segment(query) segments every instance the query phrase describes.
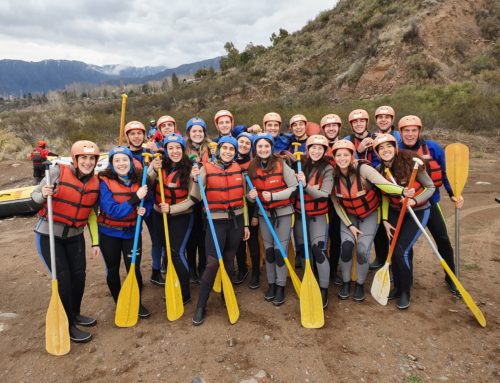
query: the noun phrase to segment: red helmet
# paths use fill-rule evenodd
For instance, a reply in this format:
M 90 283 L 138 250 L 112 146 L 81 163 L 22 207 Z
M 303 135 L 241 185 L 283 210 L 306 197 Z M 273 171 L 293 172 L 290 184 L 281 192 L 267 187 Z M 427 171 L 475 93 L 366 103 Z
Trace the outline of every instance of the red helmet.
M 45 148 L 46 144 L 47 144 L 46 141 L 42 140 L 39 140 L 37 144 L 38 147 Z

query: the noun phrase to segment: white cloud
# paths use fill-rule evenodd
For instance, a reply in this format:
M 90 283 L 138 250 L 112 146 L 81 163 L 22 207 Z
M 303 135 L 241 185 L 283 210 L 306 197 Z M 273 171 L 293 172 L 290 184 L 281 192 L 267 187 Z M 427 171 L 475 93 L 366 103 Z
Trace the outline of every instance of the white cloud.
M 139 66 L 150 65 L 164 65 L 170 67 L 214 57 L 225 53 L 223 46 L 225 42 L 232 41 L 238 49 L 243 50 L 248 43 L 270 45 L 269 36 L 283 27 L 291 32 L 299 29 L 323 10 L 332 8 L 337 1 L 313 0 L 256 0 L 252 2 L 232 0 L 178 0 L 167 2 L 160 0 L 141 1 L 137 0 L 23 0 L 5 0 L 0 3 L 0 58 L 33 61 L 45 59 L 73 59 L 95 64 L 123 64 Z

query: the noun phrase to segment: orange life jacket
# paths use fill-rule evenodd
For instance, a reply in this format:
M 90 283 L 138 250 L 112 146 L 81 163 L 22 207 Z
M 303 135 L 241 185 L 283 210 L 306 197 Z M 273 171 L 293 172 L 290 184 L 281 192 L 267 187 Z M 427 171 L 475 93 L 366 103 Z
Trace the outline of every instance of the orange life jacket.
M 209 207 L 211 211 L 225 211 L 238 209 L 244 206 L 243 197 L 244 199 L 244 182 L 240 167 L 237 163 L 232 162 L 228 169 L 224 169 L 210 162 L 204 164 L 206 172 L 206 184 L 205 191 Z
M 311 195 L 306 192 L 304 187 L 304 205 L 305 211 L 308 216 L 314 216 L 323 215 L 328 213 L 328 198 L 322 199 L 314 199 Z M 321 190 L 323 179 L 322 174 L 316 169 L 311 176 L 307 184 L 310 186 L 318 185 Z M 301 210 L 300 199 L 296 197 L 295 208 L 296 212 L 300 213 Z M 323 171 L 320 172 L 323 173 Z
M 373 162 L 374 157 L 374 153 L 372 147 L 368 148 L 362 153 L 357 152 L 356 155 L 357 153 L 358 158 L 362 160 L 366 160 L 370 162 Z M 353 143 L 357 151 L 358 148 L 363 139 L 360 139 L 353 134 L 352 134 L 345 138 Z M 371 133 L 369 133 L 365 138 L 369 137 L 374 138 L 376 137 Z
M 84 183 L 79 179 L 76 176 L 68 165 L 59 164 L 60 172 L 60 176 L 56 193 L 52 196 L 53 215 L 54 221 L 76 228 L 85 226 L 92 209 L 97 202 L 99 195 L 99 182 L 97 177 L 93 175 Z M 41 217 L 47 218 L 47 209 L 46 205 L 39 213 Z
M 165 203 L 172 205 L 179 203 L 187 199 L 188 195 L 188 187 L 181 188 L 180 177 L 180 173 L 177 171 L 173 171 L 167 175 L 165 169 L 162 169 L 162 175 L 165 198 Z M 161 197 L 160 186 L 159 181 L 156 186 L 155 200 L 157 204 L 161 204 Z
M 257 176 L 251 179 L 253 184 L 258 193 L 258 196 L 263 206 L 267 210 L 274 209 L 280 207 L 290 205 L 292 202 L 290 198 L 288 199 L 273 201 L 265 201 L 262 196 L 262 191 L 267 191 L 273 193 L 279 192 L 288 188 L 288 187 L 284 180 L 283 173 L 283 165 L 282 160 L 278 160 L 276 168 L 273 172 L 265 173 L 260 166 L 257 170 Z
M 250 159 L 245 162 L 241 163 L 238 162 L 239 166 L 240 166 L 241 170 L 246 172 L 247 171 L 251 161 Z
M 356 170 L 355 177 L 353 184 L 349 187 L 340 180 L 340 176 L 334 177 L 334 192 L 340 203 L 347 213 L 351 214 L 360 218 L 365 218 L 376 210 L 380 204 L 380 197 L 378 192 L 373 188 L 368 190 L 364 187 L 359 170 L 359 165 Z
M 127 186 L 115 179 L 111 179 L 107 177 L 100 177 L 100 181 L 105 182 L 112 195 L 112 198 L 119 203 L 123 203 L 129 200 L 132 196 L 139 189 L 140 185 L 134 184 Z M 97 219 L 97 223 L 115 227 L 131 227 L 135 226 L 137 218 L 137 210 L 134 208 L 128 216 L 123 218 L 116 218 L 106 214 L 101 210 Z
M 384 193 L 388 198 L 391 206 L 392 207 L 398 210 L 400 210 L 402 206 L 402 201 L 403 201 L 400 195 L 392 195 Z M 415 180 L 412 186 L 415 190 L 415 196 L 419 195 L 425 191 L 425 189 L 415 178 Z M 424 205 L 428 202 L 426 200 L 413 206 L 413 208 L 419 207 Z M 393 181 L 390 178 L 386 176 L 386 179 L 391 182 Z M 406 188 L 406 182 L 402 182 L 401 186 L 405 186 Z
M 427 166 L 426 167 L 427 172 L 431 178 L 436 188 L 440 187 L 443 183 L 442 169 L 438 162 L 431 157 L 430 152 L 426 143 L 422 142 L 417 151 L 417 152 L 426 162 Z

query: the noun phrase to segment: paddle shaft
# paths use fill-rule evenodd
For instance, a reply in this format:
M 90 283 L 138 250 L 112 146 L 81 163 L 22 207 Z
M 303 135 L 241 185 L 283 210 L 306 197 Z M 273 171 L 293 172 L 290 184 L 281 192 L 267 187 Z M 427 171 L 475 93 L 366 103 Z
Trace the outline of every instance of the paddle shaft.
M 460 209 L 456 208 L 455 209 L 455 250 L 456 262 L 455 269 L 457 278 L 461 277 L 460 276 Z
M 138 215 L 136 225 L 134 239 L 134 240 L 131 263 L 135 265 L 138 245 L 141 228 L 142 221 L 143 217 L 140 215 Z M 145 157 L 145 160 L 142 180 L 141 185 L 142 187 L 146 184 L 148 168 L 148 163 L 149 161 L 147 157 Z M 140 202 L 139 208 L 142 208 L 144 204 L 144 199 L 146 198 L 142 198 Z
M 51 265 L 51 271 L 52 279 L 55 280 L 57 279 L 56 272 L 55 248 L 54 230 L 53 223 L 53 215 L 52 196 L 48 194 L 47 199 L 48 220 L 49 230 L 49 242 Z M 51 180 L 49 166 L 50 165 L 46 165 L 45 175 L 46 179 L 46 185 L 51 186 Z
M 164 229 L 166 242 L 167 258 L 170 265 L 172 261 L 171 256 L 170 240 L 169 235 L 168 224 L 167 213 L 162 212 L 162 217 L 163 215 Z M 160 192 L 161 204 L 165 203 L 164 189 L 163 180 L 162 168 L 157 168 L 158 174 L 158 182 L 160 186 Z M 155 157 L 159 157 L 162 155 L 158 153 Z
M 307 228 L 306 215 L 304 207 L 304 194 L 303 185 L 301 181 L 299 181 L 299 190 L 301 209 L 301 216 L 303 232 L 304 248 L 305 260 L 308 261 L 309 259 L 308 235 Z M 300 158 L 300 153 L 299 156 L 297 164 L 297 168 L 298 172 L 302 172 Z M 297 152 L 295 154 L 299 153 L 301 152 Z
M 392 238 L 386 262 L 389 265 L 392 257 L 401 228 L 409 201 L 409 197 L 404 197 L 403 203 L 401 209 L 394 234 Z M 419 164 L 415 162 L 415 164 L 409 181 L 406 188 L 411 188 L 416 178 L 418 172 L 418 168 Z M 390 170 L 386 169 L 386 172 Z
M 123 141 L 124 129 L 125 121 L 126 103 L 127 97 L 126 93 L 121 95 L 122 99 L 121 111 L 120 124 L 119 143 L 118 145 L 121 146 Z

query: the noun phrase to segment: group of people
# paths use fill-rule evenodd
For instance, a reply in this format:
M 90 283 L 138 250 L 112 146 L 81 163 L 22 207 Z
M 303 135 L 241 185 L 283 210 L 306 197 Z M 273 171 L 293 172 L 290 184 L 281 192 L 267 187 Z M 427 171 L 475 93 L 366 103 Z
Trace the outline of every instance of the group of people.
M 235 125 L 235 117 L 227 109 L 216 112 L 213 122 L 218 134 L 209 139 L 205 120 L 195 116 L 187 122 L 183 136 L 175 118 L 167 115 L 159 118 L 149 139 L 145 126 L 139 121 L 128 122 L 123 129 L 128 146 L 115 146 L 109 152 L 109 167 L 98 174 L 93 173 L 101 151 L 93 141 L 77 141 L 71 148 L 72 165 L 57 165 L 50 169 L 52 183 L 41 182 L 32 195 L 34 201 L 44 206 L 48 196 L 52 194 L 58 284 L 60 296 L 69 320 L 71 339 L 76 342 L 87 342 L 93 336 L 77 326 L 95 326 L 96 320 L 81 314 L 80 308 L 85 286 L 85 257 L 84 226 L 89 225 L 92 242 L 92 256 L 102 253 L 106 269 L 106 280 L 113 299 L 117 301 L 121 286 L 120 265 L 122 257 L 128 272 L 130 266 L 137 215 L 143 216 L 151 238 L 152 269 L 150 281 L 158 285 L 166 284 L 162 273 L 166 243 L 163 215 L 167 215 L 172 262 L 180 281 L 184 305 L 191 300 L 190 284 L 199 284 L 197 302 L 192 324 L 203 324 L 207 304 L 219 267 L 215 242 L 219 245 L 225 268 L 235 284 L 241 284 L 248 277 L 247 251 L 251 260 L 251 289 L 259 289 L 261 258 L 259 232 L 262 241 L 267 287 L 263 298 L 276 306 L 284 304 L 288 270 L 279 247 L 287 251 L 293 236 L 295 267 L 302 267 L 305 252 L 309 251 L 325 309 L 328 304 L 328 289 L 331 281 L 341 286 L 337 297 L 362 302 L 365 298 L 365 283 L 370 269 L 376 269 L 384 265 L 404 197 L 408 199 L 420 222 L 429 229 L 441 254 L 453 271 L 455 266 L 453 252 L 439 204 L 441 184 L 459 209 L 463 204 L 463 198 L 455 199 L 446 175 L 444 151 L 436 142 L 422 138 L 423 125 L 419 117 L 411 115 L 400 118 L 396 129 L 395 110 L 389 106 L 380 106 L 375 112 L 376 131 L 370 132 L 370 118 L 367 110 L 355 109 L 348 115 L 350 135 L 342 137 L 343 122 L 337 114 L 329 114 L 321 118 L 318 131 L 311 131 L 306 117 L 300 114 L 290 117 L 289 131 L 285 133 L 281 116 L 276 112 L 266 113 L 261 125 Z M 413 246 L 421 233 L 412 218 L 407 214 L 398 237 L 392 261 L 394 287 L 388 299 L 398 299 L 397 307 L 404 310 L 410 306 L 413 275 Z M 50 256 L 46 207 L 43 206 L 35 232 L 40 255 L 50 270 Z M 140 238 L 135 269 L 140 291 L 144 287 L 140 264 L 143 251 Z M 204 189 L 215 231 L 209 230 L 200 188 Z M 422 159 L 414 184 L 408 185 L 416 157 Z M 160 153 L 151 163 L 145 164 L 145 152 Z M 306 212 L 307 233 L 303 232 L 300 218 L 301 210 Z M 141 302 L 138 317 L 147 318 L 151 314 Z M 452 293 L 460 296 L 453 283 L 447 276 L 446 281 Z M 299 182 L 304 186 L 304 204 L 298 197 Z M 303 153 L 299 172 L 294 151 Z M 376 257 L 370 264 L 370 252 L 374 242 Z M 142 174 L 148 164 L 146 183 L 142 185 Z M 351 281 L 354 261 L 356 265 L 356 281 Z M 309 249 L 304 248 L 304 235 L 308 236 Z M 257 198 L 264 208 L 256 207 Z M 252 189 L 245 178 L 251 179 Z

